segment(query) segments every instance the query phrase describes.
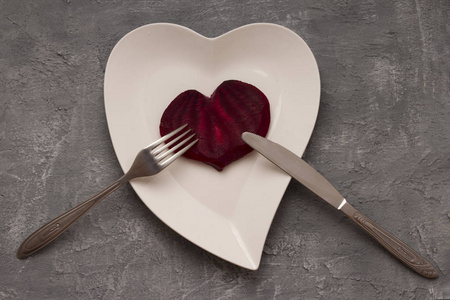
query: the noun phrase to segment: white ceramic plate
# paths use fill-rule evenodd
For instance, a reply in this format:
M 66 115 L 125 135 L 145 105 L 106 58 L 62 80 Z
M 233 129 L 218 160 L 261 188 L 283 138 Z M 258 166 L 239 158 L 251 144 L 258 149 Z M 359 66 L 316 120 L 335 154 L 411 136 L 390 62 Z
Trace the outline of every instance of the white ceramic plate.
M 178 94 L 188 89 L 195 89 L 209 96 L 223 81 L 231 79 L 240 80 L 254 85 L 264 92 L 271 104 L 271 122 L 268 138 L 285 146 L 301 156 L 306 148 L 316 120 L 320 97 L 320 81 L 318 67 L 311 51 L 304 41 L 292 31 L 274 24 L 253 24 L 241 27 L 215 38 L 207 38 L 187 28 L 172 24 L 151 24 L 134 30 L 121 39 L 114 48 L 107 63 L 105 78 L 105 106 L 109 129 L 116 154 L 123 170 L 128 171 L 138 151 L 159 137 L 159 124 L 163 111 Z M 249 269 L 258 269 L 265 240 L 275 212 L 291 178 L 256 153 L 253 152 L 219 172 L 207 165 L 184 158 L 180 159 L 159 175 L 134 180 L 131 184 L 138 195 L 151 211 L 175 231 L 204 249 L 230 262 Z

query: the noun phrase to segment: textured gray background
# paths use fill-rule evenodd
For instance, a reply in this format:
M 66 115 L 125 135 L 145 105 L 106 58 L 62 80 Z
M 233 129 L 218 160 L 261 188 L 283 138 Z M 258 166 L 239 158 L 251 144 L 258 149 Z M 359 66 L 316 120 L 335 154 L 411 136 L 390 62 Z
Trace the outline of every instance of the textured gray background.
M 0 0 L 0 299 L 404 299 L 450 299 L 450 5 L 450 1 L 392 0 L 294 1 L 247 0 L 243 1 L 110 1 Z M 132 29 L 152 22 L 169 22 L 184 25 L 208 37 L 213 37 L 245 24 L 256 22 L 269 22 L 283 25 L 299 34 L 311 47 L 320 68 L 322 85 L 321 104 L 316 127 L 304 157 L 327 177 L 356 207 L 383 225 L 420 252 L 439 268 L 440 276 L 437 280 L 425 279 L 402 265 L 348 219 L 327 205 L 296 182 L 291 182 L 276 215 L 265 246 L 260 268 L 256 272 L 242 269 L 207 253 L 170 230 L 145 207 L 129 185 L 122 188 L 97 207 L 45 250 L 26 260 L 17 260 L 14 253 L 23 238 L 48 220 L 99 191 L 123 174 L 114 153 L 108 131 L 103 102 L 103 80 L 107 59 L 115 43 Z

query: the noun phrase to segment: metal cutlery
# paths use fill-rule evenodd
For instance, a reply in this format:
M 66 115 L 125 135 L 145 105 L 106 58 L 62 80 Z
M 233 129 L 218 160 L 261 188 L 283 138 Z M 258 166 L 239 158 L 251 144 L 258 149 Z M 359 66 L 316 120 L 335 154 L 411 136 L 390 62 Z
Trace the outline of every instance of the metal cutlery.
M 434 278 L 438 277 L 438 272 L 429 262 L 414 250 L 389 232 L 371 220 L 349 204 L 345 198 L 321 175 L 312 167 L 299 157 L 287 149 L 280 145 L 262 137 L 248 132 L 244 132 L 242 137 L 245 142 L 265 157 L 291 176 L 334 207 L 341 211 L 372 236 L 387 250 L 406 265 L 423 276 L 430 278 Z
M 73 208 L 40 228 L 25 239 L 19 247 L 16 255 L 20 259 L 26 258 L 47 245 L 66 230 L 83 215 L 107 196 L 124 184 L 135 178 L 156 175 L 168 166 L 183 154 L 199 140 L 194 138 L 195 134 L 192 134 L 186 137 L 190 130 L 184 130 L 188 124 L 186 124 L 154 142 L 140 151 L 137 155 L 129 171 L 114 183 L 98 194 Z M 174 138 L 166 143 L 170 138 Z

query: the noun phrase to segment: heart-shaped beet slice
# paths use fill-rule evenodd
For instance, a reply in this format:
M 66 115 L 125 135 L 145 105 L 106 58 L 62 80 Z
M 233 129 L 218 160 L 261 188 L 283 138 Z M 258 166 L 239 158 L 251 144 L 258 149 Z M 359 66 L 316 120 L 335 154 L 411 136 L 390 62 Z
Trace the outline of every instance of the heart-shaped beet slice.
M 266 137 L 270 122 L 270 106 L 267 97 L 255 86 L 236 80 L 229 80 L 224 82 L 208 97 L 195 90 L 188 90 L 180 94 L 171 102 L 162 115 L 160 126 L 161 137 L 185 124 L 194 132 L 199 140 L 184 156 L 210 165 L 222 172 L 224 167 L 248 154 L 252 149 L 240 138 L 243 132 L 247 131 Z

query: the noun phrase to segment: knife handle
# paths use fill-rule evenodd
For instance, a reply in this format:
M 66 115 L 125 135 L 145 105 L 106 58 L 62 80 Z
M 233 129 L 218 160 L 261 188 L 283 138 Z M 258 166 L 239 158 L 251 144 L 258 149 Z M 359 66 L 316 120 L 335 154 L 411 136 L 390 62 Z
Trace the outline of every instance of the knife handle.
M 379 243 L 393 255 L 413 270 L 425 277 L 430 278 L 438 278 L 438 271 L 424 258 L 414 250 L 389 232 L 371 220 L 352 206 L 347 202 L 340 210 L 378 241 Z

